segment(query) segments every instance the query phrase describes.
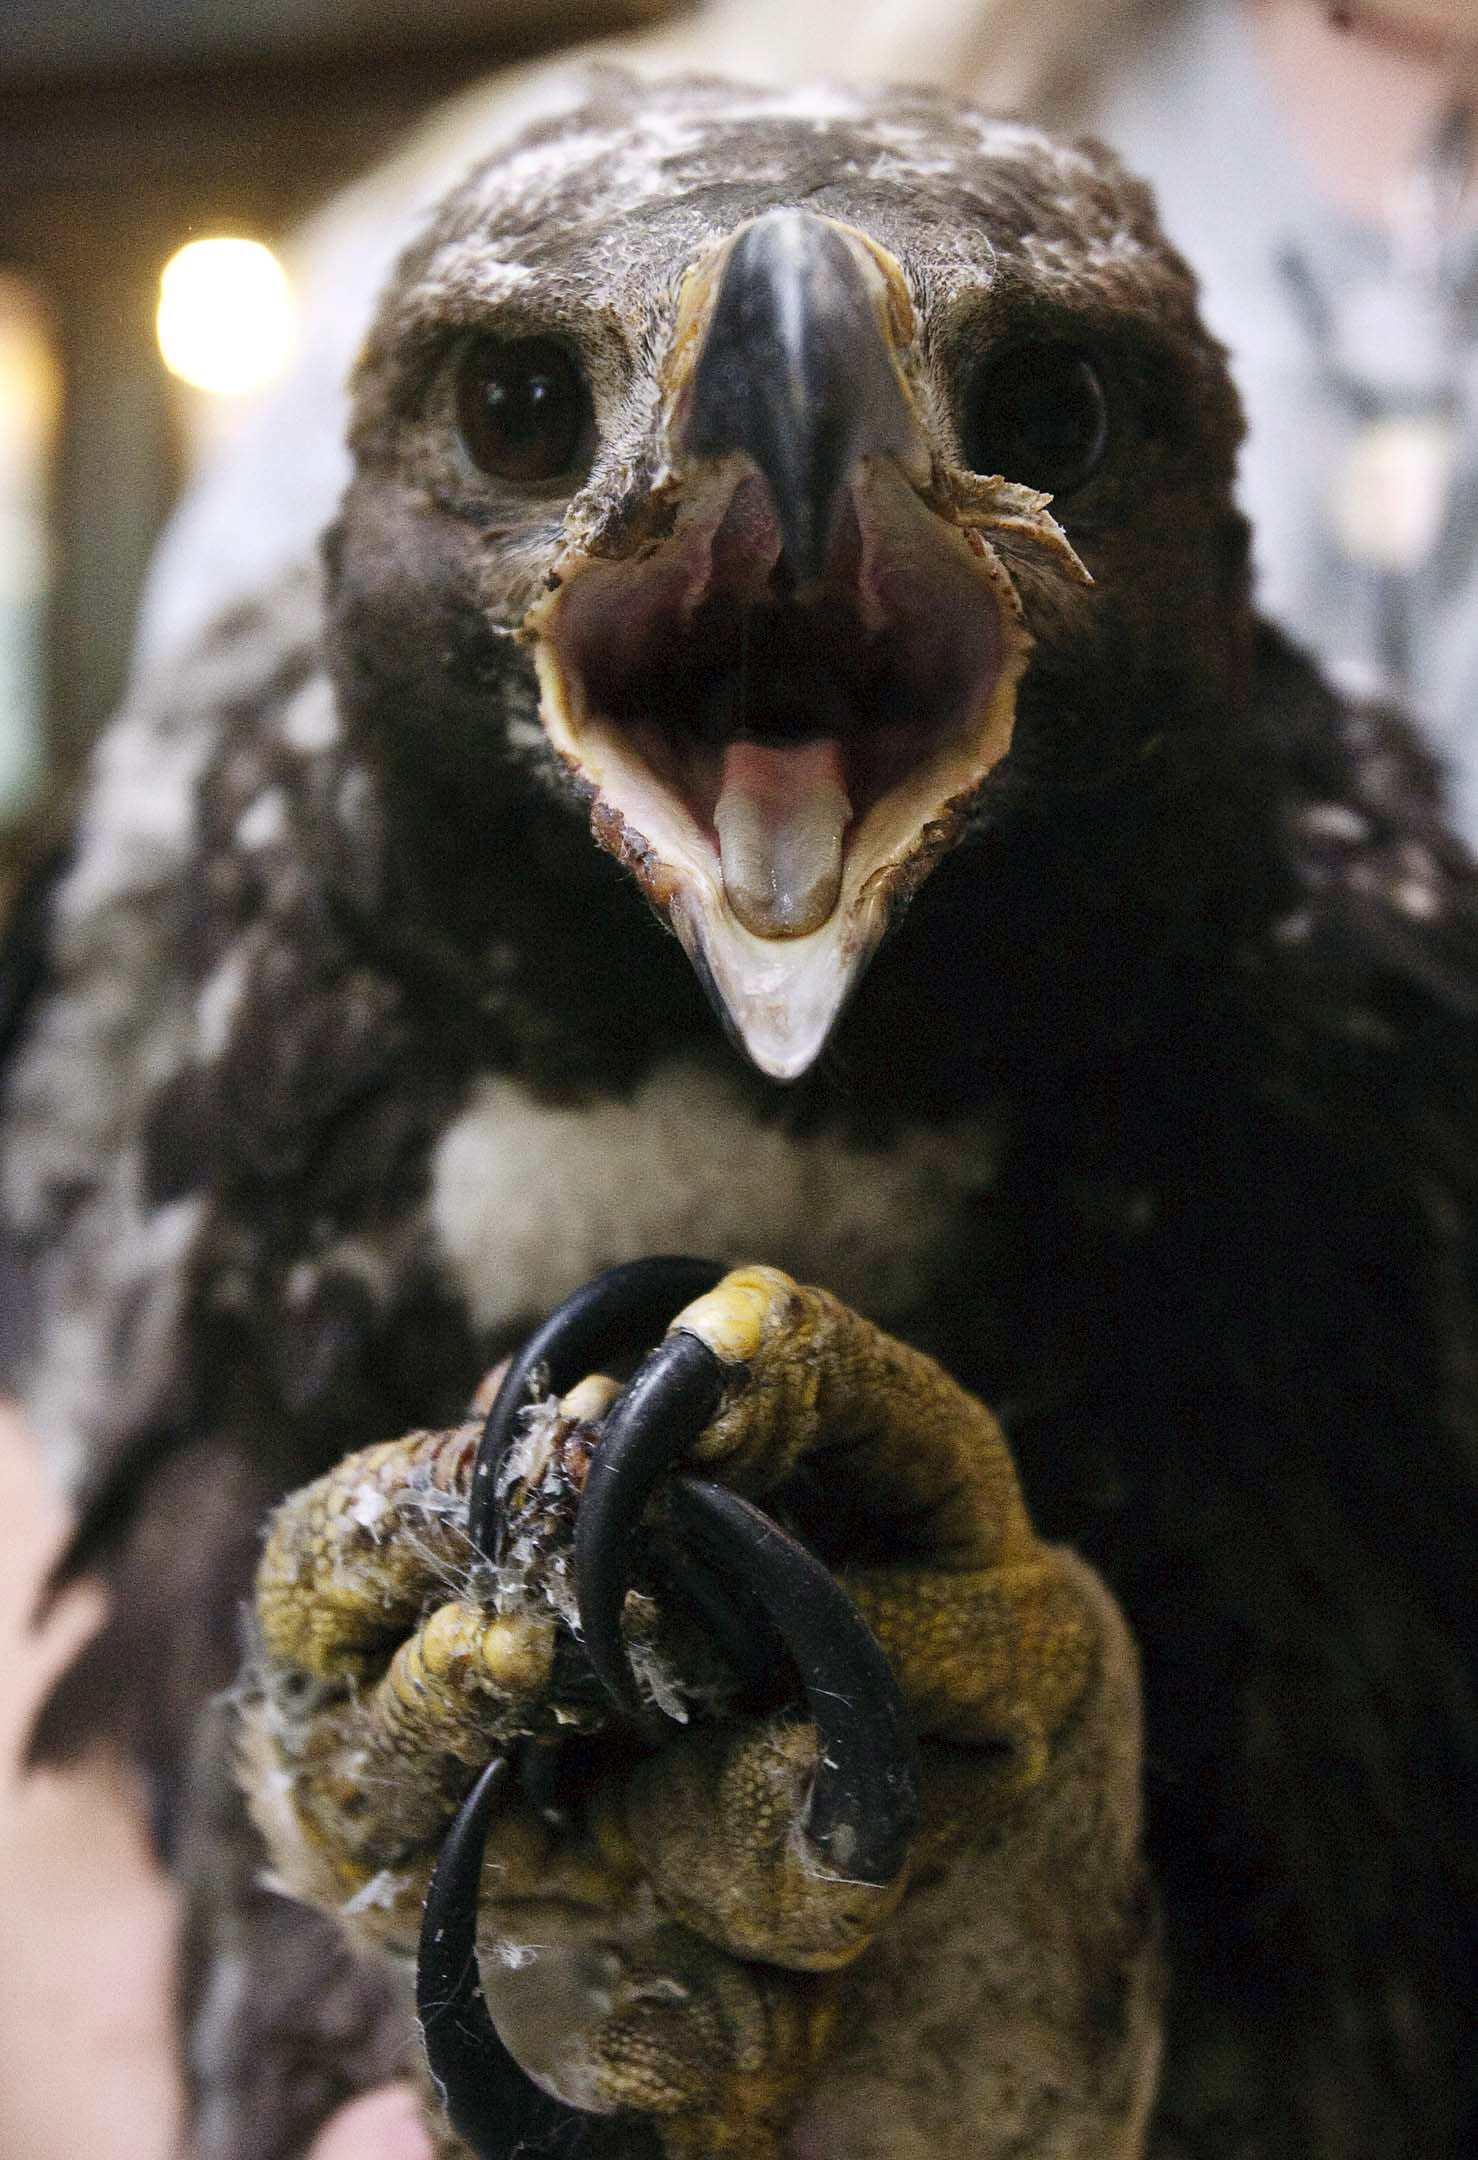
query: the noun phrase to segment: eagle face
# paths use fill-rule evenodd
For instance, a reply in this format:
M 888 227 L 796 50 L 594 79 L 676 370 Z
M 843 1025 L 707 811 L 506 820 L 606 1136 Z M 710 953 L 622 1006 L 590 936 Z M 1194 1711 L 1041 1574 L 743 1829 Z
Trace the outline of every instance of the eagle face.
M 1246 656 L 1245 536 L 1229 500 L 1239 420 L 1218 351 L 1197 322 L 1192 279 L 1158 234 L 1147 195 L 1101 149 L 1064 146 L 941 97 L 756 91 L 699 79 L 646 88 L 613 78 L 574 119 L 533 131 L 475 172 L 400 266 L 356 376 L 355 477 L 328 553 L 338 683 L 414 846 L 455 859 L 464 827 L 536 775 L 544 801 L 587 826 L 675 931 L 717 1010 L 760 1071 L 790 1080 L 810 1067 L 901 905 L 963 839 L 988 851 L 1028 782 L 1070 795 L 1105 785 L 1225 708 Z M 583 867 L 557 879 L 562 908 L 582 906 Z

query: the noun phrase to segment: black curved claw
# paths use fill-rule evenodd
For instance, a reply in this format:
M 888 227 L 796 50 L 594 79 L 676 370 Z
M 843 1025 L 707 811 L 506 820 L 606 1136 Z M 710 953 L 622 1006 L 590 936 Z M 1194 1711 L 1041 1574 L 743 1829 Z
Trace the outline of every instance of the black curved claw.
M 918 1816 L 918 1772 L 916 1752 L 893 1671 L 858 1609 L 821 1561 L 750 1502 L 710 1481 L 684 1475 L 673 1482 L 671 1501 L 674 1524 L 685 1543 L 714 1573 L 755 1595 L 799 1670 L 816 1734 L 818 1767 L 804 1828 L 831 1866 L 850 1880 L 887 1885 L 900 1869 Z
M 777 1676 L 785 1675 L 785 1654 L 765 1611 L 749 1586 L 725 1581 L 676 1537 L 664 1537 L 653 1544 L 646 1561 L 660 1592 L 674 1594 L 690 1607 L 705 1633 L 714 1641 L 737 1681 L 740 1700 L 755 1704 L 773 1696 Z
M 512 1361 L 488 1413 L 474 1469 L 468 1515 L 468 1533 L 480 1553 L 492 1557 L 497 1531 L 497 1473 L 512 1438 L 517 1414 L 526 1407 L 530 1379 L 537 1366 L 548 1366 L 553 1393 L 562 1394 L 584 1377 L 664 1331 L 676 1311 L 714 1287 L 726 1270 L 721 1263 L 691 1256 L 662 1255 L 616 1265 L 575 1291 L 536 1330 Z
M 439 1854 L 423 1911 L 416 1978 L 417 2009 L 427 2059 L 451 2127 L 479 2160 L 515 2160 L 516 2155 L 537 2153 L 545 2160 L 617 2160 L 659 2160 L 659 2144 L 646 2126 L 623 2120 L 618 2127 L 601 2124 L 548 2095 L 526 2074 L 496 2033 L 483 1996 L 475 1942 L 481 1869 L 487 1835 L 513 1777 L 511 1763 L 499 1756 L 480 1773 L 453 1822 Z
M 618 1707 L 637 1714 L 642 1707 L 625 1646 L 621 1617 L 629 1575 L 633 1535 L 647 1501 L 658 1482 L 699 1435 L 717 1407 L 724 1385 L 725 1369 L 714 1352 L 696 1336 L 680 1331 L 669 1336 L 641 1365 L 605 1420 L 602 1437 L 589 1466 L 576 1520 L 574 1567 L 583 1645 L 591 1664 Z
M 761 1680 L 765 1630 L 753 1626 L 756 1612 L 776 1631 L 800 1671 L 817 1737 L 818 1765 L 805 1828 L 830 1865 L 850 1879 L 887 1884 L 901 1867 L 917 1813 L 917 1765 L 893 1674 L 861 1616 L 822 1563 L 751 1504 L 717 1485 L 688 1476 L 673 1483 L 672 1513 L 680 1548 L 668 1556 L 671 1570 L 750 1683 Z M 418 1949 L 416 1992 L 426 2054 L 452 2127 L 480 2160 L 508 2160 L 524 2149 L 594 2158 L 606 2149 L 605 2129 L 540 2090 L 499 2038 L 483 1997 L 475 1949 L 482 1858 L 492 1820 L 516 1772 L 506 1757 L 497 1757 L 473 1784 L 442 1844 L 426 1900 Z M 638 1708 L 620 1626 L 632 1535 L 654 1485 L 699 1434 L 719 1404 L 725 1377 L 721 1362 L 697 1337 L 678 1333 L 646 1359 L 606 1420 L 577 1517 L 575 1565 L 586 1654 L 622 1707 Z M 469 1505 L 469 1535 L 491 1557 L 497 1533 L 497 1476 L 535 1367 L 545 1363 L 557 1394 L 668 1323 L 673 1312 L 714 1286 L 724 1271 L 716 1262 L 666 1255 L 614 1268 L 573 1295 L 531 1337 L 508 1370 L 484 1426 Z M 610 2153 L 647 2160 L 659 2149 L 648 2127 L 622 2122 Z
M 481 1773 L 465 1799 L 439 1852 L 423 1912 L 416 1979 L 417 2008 L 428 2065 L 437 2083 L 451 2127 L 482 2160 L 502 2160 L 518 2137 L 535 2128 L 534 2116 L 549 2105 L 497 2036 L 482 1994 L 475 1942 L 481 1868 L 488 1830 L 513 1775 L 509 1760 L 498 1756 Z

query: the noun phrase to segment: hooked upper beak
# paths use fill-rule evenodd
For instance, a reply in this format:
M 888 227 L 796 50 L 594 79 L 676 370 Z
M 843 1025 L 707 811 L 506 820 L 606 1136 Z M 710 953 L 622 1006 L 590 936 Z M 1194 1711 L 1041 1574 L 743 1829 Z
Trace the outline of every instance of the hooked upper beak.
M 994 523 L 1086 578 L 1040 496 L 1001 480 L 957 488 L 933 451 L 909 379 L 917 360 L 915 315 L 900 264 L 864 234 L 807 211 L 780 209 L 753 220 L 688 271 L 664 373 L 667 467 L 651 497 L 667 528 L 654 544 L 651 517 L 624 554 L 597 558 L 571 548 L 558 564 L 559 588 L 530 612 L 546 732 L 591 798 L 594 836 L 624 862 L 677 933 L 720 1014 L 756 1066 L 775 1079 L 795 1079 L 813 1063 L 894 913 L 965 827 L 980 786 L 1010 745 L 1017 683 L 1030 646 L 1015 588 L 985 534 Z
M 742 228 L 726 253 L 714 292 L 711 313 L 674 430 L 680 447 L 695 459 L 720 460 L 736 452 L 747 456 L 763 478 L 782 542 L 782 556 L 798 584 L 809 585 L 824 574 L 845 497 L 867 458 L 892 456 L 916 478 L 928 479 L 929 454 L 905 393 L 890 335 L 893 294 L 881 262 L 860 237 L 813 213 L 779 209 Z

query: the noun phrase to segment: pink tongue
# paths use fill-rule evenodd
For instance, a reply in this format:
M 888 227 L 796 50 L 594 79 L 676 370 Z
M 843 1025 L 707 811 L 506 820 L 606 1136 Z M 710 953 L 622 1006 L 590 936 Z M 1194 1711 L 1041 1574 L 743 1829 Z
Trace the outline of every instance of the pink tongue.
M 714 815 L 726 900 L 743 926 L 756 936 L 769 939 L 799 937 L 819 929 L 833 914 L 841 889 L 844 835 L 852 812 L 843 782 L 839 742 L 828 738 L 793 747 L 747 741 L 731 743 L 724 753 L 721 787 Z

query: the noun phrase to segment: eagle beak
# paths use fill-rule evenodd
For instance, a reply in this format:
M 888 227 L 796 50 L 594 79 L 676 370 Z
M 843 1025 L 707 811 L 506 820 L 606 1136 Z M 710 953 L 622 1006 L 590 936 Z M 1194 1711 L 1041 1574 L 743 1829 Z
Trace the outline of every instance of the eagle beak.
M 932 452 L 909 382 L 918 351 L 912 304 L 900 265 L 864 234 L 804 210 L 775 210 L 746 225 L 687 273 L 664 377 L 667 466 L 619 558 L 566 552 L 555 591 L 530 613 L 547 733 L 591 799 L 594 836 L 624 862 L 677 933 L 718 1011 L 753 1063 L 776 1080 L 796 1079 L 814 1062 L 894 913 L 965 827 L 985 778 L 1010 746 L 1016 688 L 1030 645 L 1012 580 L 983 534 L 992 521 L 1009 526 L 1015 546 L 1040 544 L 1085 576 L 1039 497 L 1001 482 L 956 489 Z
M 824 577 L 845 499 L 867 458 L 894 457 L 920 482 L 929 478 L 929 454 L 907 399 L 888 328 L 894 296 L 883 265 L 863 238 L 813 213 L 778 209 L 740 230 L 723 258 L 696 364 L 678 402 L 672 434 L 692 459 L 720 461 L 738 452 L 750 459 L 764 481 L 782 542 L 781 557 L 799 587 L 813 586 Z

